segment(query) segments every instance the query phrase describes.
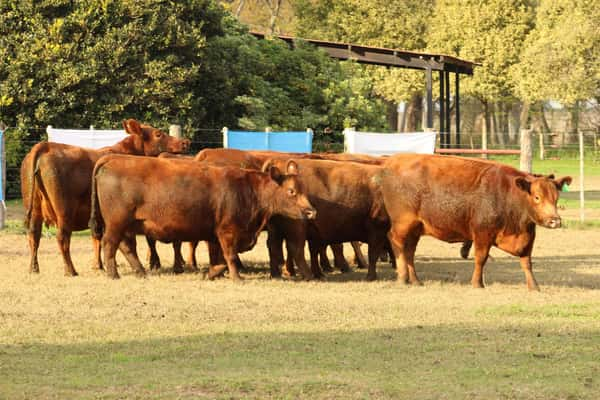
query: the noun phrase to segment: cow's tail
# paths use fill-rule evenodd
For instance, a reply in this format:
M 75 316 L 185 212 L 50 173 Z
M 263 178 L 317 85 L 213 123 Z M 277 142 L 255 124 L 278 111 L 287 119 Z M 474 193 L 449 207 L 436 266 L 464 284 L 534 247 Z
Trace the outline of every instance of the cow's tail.
M 89 223 L 89 227 L 91 231 L 92 236 L 96 239 L 100 240 L 102 237 L 104 229 L 104 223 L 99 207 L 98 197 L 97 190 L 97 175 L 98 171 L 102 168 L 103 164 L 102 162 L 98 162 L 95 166 L 92 176 L 91 191 L 91 213 Z
M 39 169 L 38 160 L 42 152 L 46 150 L 46 146 L 42 143 L 41 144 L 34 146 L 30 152 L 29 165 L 26 166 L 28 175 L 22 177 L 26 179 L 26 182 L 21 182 L 21 185 L 29 188 L 29 192 L 24 194 L 24 198 L 27 197 L 28 201 L 27 207 L 24 220 L 24 225 L 26 229 L 30 229 L 31 219 L 34 207 L 34 202 L 37 183 L 41 188 L 41 182 L 38 183 Z

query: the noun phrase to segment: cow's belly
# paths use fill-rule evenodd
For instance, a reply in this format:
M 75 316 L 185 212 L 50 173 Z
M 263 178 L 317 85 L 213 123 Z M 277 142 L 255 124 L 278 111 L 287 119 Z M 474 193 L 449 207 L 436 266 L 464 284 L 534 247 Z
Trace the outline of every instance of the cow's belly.
M 442 226 L 442 227 L 430 224 L 424 223 L 423 226 L 423 234 L 431 236 L 443 241 L 451 243 L 457 242 L 461 242 L 469 239 L 467 234 L 464 230 L 460 229 L 456 229 L 457 227 Z

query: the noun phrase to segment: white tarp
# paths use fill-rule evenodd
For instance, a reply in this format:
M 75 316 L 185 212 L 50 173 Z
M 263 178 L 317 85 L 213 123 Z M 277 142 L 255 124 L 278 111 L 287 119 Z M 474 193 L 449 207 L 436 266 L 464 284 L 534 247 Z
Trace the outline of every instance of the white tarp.
M 387 133 L 358 132 L 348 129 L 344 130 L 345 152 L 349 153 L 373 155 L 373 156 L 390 155 L 398 153 L 410 153 L 433 154 L 435 150 L 436 138 L 436 132 L 426 132 L 404 133 L 395 134 Z
M 129 135 L 123 130 L 98 130 L 92 129 L 88 130 L 72 129 L 56 129 L 49 126 L 47 127 L 48 141 L 51 142 L 60 143 L 95 149 L 114 145 Z

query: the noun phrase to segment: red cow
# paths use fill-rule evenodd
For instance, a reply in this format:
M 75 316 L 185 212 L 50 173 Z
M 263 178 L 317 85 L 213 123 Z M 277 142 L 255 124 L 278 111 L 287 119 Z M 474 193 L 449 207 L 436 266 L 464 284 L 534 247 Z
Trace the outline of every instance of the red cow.
M 166 151 L 176 153 L 187 151 L 190 143 L 188 139 L 182 140 L 171 137 L 159 130 L 147 125 L 140 125 L 138 121 L 130 119 L 122 123 L 129 136 L 115 145 L 97 150 L 62 144 L 46 142 L 36 144 L 23 160 L 21 167 L 21 187 L 24 206 L 26 211 L 25 223 L 31 253 L 30 272 L 40 272 L 37 255 L 41 234 L 42 223 L 56 226 L 58 244 L 64 260 L 64 272 L 68 277 L 77 275 L 70 256 L 70 240 L 72 232 L 87 229 L 90 213 L 90 185 L 93 169 L 96 162 L 103 155 L 113 153 L 154 156 Z M 96 256 L 96 268 L 102 268 L 99 251 L 99 243 L 94 241 Z
M 549 228 L 561 227 L 561 219 L 557 212 L 556 204 L 563 185 L 571 183 L 571 177 L 566 177 L 556 180 L 552 177 L 533 176 L 500 163 L 458 157 L 408 154 L 391 157 L 384 165 L 386 171 L 382 180 L 382 189 L 385 206 L 391 220 L 391 229 L 388 235 L 396 257 L 398 280 L 420 284 L 414 268 L 414 253 L 421 235 L 430 235 L 447 242 L 462 242 L 472 240 L 475 248 L 475 267 L 471 282 L 474 287 L 483 287 L 483 269 L 491 247 L 495 246 L 513 255 L 518 256 L 530 290 L 540 290 L 532 272 L 531 256 L 537 224 Z
M 135 233 L 141 233 L 164 242 L 205 240 L 220 246 L 232 279 L 240 279 L 235 260 L 237 253 L 251 250 L 264 226 L 273 215 L 284 215 L 293 219 L 315 218 L 316 212 L 304 194 L 298 179 L 298 165 L 293 161 L 288 161 L 283 170 L 266 164 L 265 172 L 229 167 L 206 166 L 194 161 L 171 159 L 144 158 L 119 155 L 108 155 L 99 160 L 93 172 L 92 187 L 92 209 L 90 224 L 93 235 L 97 238 L 102 237 L 107 273 L 111 278 L 119 278 L 115 261 L 115 253 L 118 245 L 137 274 L 146 273 L 137 256 L 135 244 Z M 209 277 L 218 274 L 223 267 L 212 267 Z M 313 277 L 307 267 L 303 272 L 305 280 Z

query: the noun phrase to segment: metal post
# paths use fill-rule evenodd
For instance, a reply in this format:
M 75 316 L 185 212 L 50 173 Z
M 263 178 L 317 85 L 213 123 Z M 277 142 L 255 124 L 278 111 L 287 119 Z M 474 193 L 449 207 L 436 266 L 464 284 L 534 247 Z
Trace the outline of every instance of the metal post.
M 451 147 L 451 140 L 450 133 L 451 129 L 450 124 L 451 124 L 450 105 L 450 75 L 449 71 L 444 71 L 445 77 L 445 127 L 446 147 L 449 148 Z
M 427 114 L 427 122 L 426 126 L 430 131 L 433 127 L 433 110 L 432 87 L 432 71 L 430 67 L 426 69 L 426 92 Z
M 585 203 L 584 186 L 584 140 L 583 131 L 579 129 L 579 148 L 580 158 L 579 167 L 580 183 L 579 187 L 580 191 L 580 221 L 582 224 L 585 220 L 585 214 L 584 210 L 585 206 L 584 201 Z
M 460 148 L 461 144 L 460 129 L 460 111 L 459 78 L 460 75 L 457 71 L 455 74 L 455 112 L 456 134 L 456 148 Z
M 445 123 L 445 110 L 444 91 L 445 87 L 444 82 L 444 72 L 439 70 L 439 122 L 440 142 L 440 146 L 445 149 L 446 145 L 446 129 L 444 125 Z

